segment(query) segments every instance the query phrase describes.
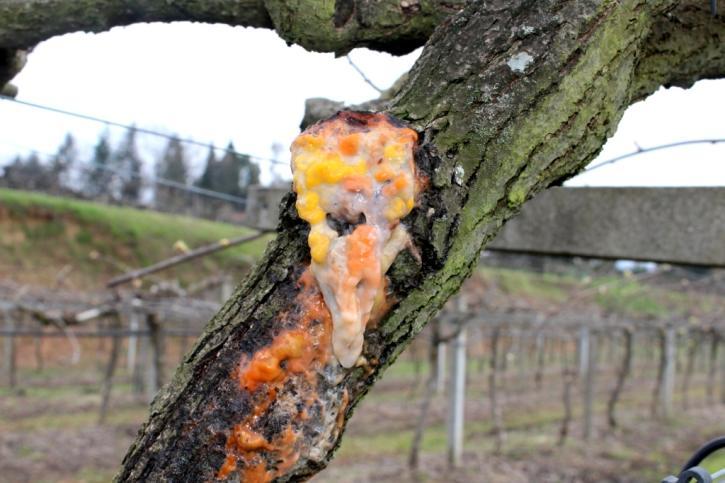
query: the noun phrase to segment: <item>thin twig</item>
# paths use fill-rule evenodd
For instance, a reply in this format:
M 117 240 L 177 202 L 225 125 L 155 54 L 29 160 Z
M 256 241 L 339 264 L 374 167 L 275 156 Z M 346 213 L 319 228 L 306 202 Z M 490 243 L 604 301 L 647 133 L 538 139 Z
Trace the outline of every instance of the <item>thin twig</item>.
M 273 230 L 262 230 L 252 235 L 239 237 L 228 240 L 224 239 L 211 244 L 200 247 L 187 253 L 168 258 L 144 268 L 131 271 L 112 279 L 106 284 L 107 288 L 112 288 L 144 277 L 150 274 L 158 272 L 191 260 L 258 239 L 270 233 Z
M 642 148 L 637 144 L 637 150 L 611 159 L 590 167 L 584 170 L 579 174 L 587 173 L 607 165 L 613 164 L 625 159 L 639 155 L 655 151 L 673 148 L 687 145 L 704 144 L 712 144 L 725 143 L 725 138 L 716 138 L 712 139 L 702 139 L 682 141 L 660 145 L 648 148 Z
M 383 90 L 376 86 L 365 74 L 353 61 L 349 55 L 346 56 L 348 62 L 358 73 L 367 84 L 380 93 L 384 92 L 383 91 Z
M 125 124 L 110 120 L 86 114 L 71 111 L 24 100 L 18 99 L 1 91 L 0 96 L 0 100 L 8 101 L 33 108 L 95 122 L 128 130 L 134 130 L 139 133 L 160 137 L 166 139 L 179 141 L 179 142 L 225 152 L 241 156 L 246 156 L 273 163 L 274 164 L 286 164 L 285 162 L 266 157 L 243 153 L 226 148 L 221 148 L 208 143 L 199 141 L 189 138 L 182 138 L 155 130 L 137 126 Z
M 54 289 L 60 289 L 65 282 L 66 278 L 73 269 L 74 268 L 71 264 L 66 264 L 60 269 L 56 275 L 54 285 Z

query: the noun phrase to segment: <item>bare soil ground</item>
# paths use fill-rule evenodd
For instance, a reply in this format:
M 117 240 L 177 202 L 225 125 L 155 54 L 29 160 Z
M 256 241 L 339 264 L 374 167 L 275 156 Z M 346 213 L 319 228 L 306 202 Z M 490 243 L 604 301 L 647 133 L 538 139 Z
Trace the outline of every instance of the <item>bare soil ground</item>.
M 582 442 L 578 391 L 575 400 L 575 415 L 570 438 L 562 448 L 556 445 L 562 412 L 560 375 L 556 366 L 547 371 L 541 390 L 534 389 L 533 375 L 515 370 L 508 371 L 504 387 L 504 417 L 507 430 L 503 453 L 494 456 L 493 451 L 485 375 L 473 370 L 469 375 L 468 398 L 466 406 L 466 448 L 463 465 L 454 471 L 447 468 L 445 441 L 445 393 L 435 398 L 423 445 L 421 467 L 416 474 L 407 469 L 407 458 L 422 391 L 422 373 L 416 385 L 413 366 L 407 359 L 397 363 L 356 410 L 342 444 L 331 465 L 313 480 L 318 483 L 411 482 L 630 482 L 657 481 L 677 469 L 697 446 L 718 434 L 725 434 L 725 405 L 704 404 L 704 377 L 698 377 L 692 387 L 691 410 L 683 412 L 678 398 L 675 402 L 676 411 L 670 419 L 658 422 L 648 416 L 652 382 L 645 367 L 628 383 L 620 413 L 621 428 L 613 432 L 604 427 L 604 402 L 614 380 L 604 368 L 598 380 L 597 434 L 590 442 Z M 0 389 L 0 482 L 110 482 L 147 411 L 145 403 L 131 393 L 127 374 L 120 374 L 107 424 L 98 425 L 100 369 L 93 363 L 84 367 L 38 372 L 28 369 L 21 372 L 21 390 Z M 712 463 L 725 466 L 725 457 Z

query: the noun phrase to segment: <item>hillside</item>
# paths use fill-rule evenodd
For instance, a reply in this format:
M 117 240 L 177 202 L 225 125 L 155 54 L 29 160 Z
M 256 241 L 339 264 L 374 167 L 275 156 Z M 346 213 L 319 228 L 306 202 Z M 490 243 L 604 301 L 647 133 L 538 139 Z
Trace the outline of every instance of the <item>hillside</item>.
M 485 306 L 492 308 L 506 307 L 552 314 L 564 312 L 596 314 L 602 316 L 615 315 L 640 319 L 686 319 L 696 325 L 700 319 L 709 320 L 722 315 L 723 299 L 721 292 L 709 293 L 706 284 L 714 277 L 704 277 L 698 282 L 692 283 L 687 280 L 678 280 L 665 268 L 658 274 L 587 276 L 564 275 L 551 273 L 534 273 L 521 270 L 481 266 L 464 287 Z
M 11 279 L 15 282 L 49 287 L 54 285 L 59 271 L 68 272 L 64 288 L 98 290 L 106 280 L 128 269 L 144 266 L 176 254 L 174 244 L 180 240 L 192 248 L 224 238 L 231 238 L 252 232 L 242 227 L 187 217 L 50 196 L 37 193 L 0 189 L 0 279 Z M 574 310 L 593 310 L 599 313 L 611 313 L 637 317 L 705 317 L 723 303 L 721 297 L 679 287 L 657 287 L 630 277 L 601 276 L 580 278 L 550 273 L 542 274 L 518 270 L 482 266 L 468 285 L 489 307 L 513 307 L 548 312 L 565 306 Z M 262 253 L 268 239 L 263 239 L 199 260 L 193 261 L 159 274 L 164 279 L 178 278 L 185 283 L 222 272 L 231 274 L 237 280 Z
M 74 288 L 98 289 L 105 280 L 128 269 L 144 266 L 176 254 L 174 244 L 180 240 L 191 248 L 225 238 L 240 236 L 253 231 L 242 227 L 192 218 L 51 196 L 37 193 L 4 189 L 0 189 L 0 279 L 11 278 L 17 282 L 38 285 L 52 286 L 60 270 L 67 266 L 66 286 Z M 268 239 L 261 239 L 163 272 L 163 278 L 179 278 L 183 283 L 224 271 L 239 276 L 262 254 Z

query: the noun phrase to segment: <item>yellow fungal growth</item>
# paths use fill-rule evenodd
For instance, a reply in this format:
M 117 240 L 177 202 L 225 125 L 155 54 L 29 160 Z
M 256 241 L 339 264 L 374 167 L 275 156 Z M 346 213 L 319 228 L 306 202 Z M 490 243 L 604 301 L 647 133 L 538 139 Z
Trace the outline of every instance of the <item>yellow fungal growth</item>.
M 375 306 L 385 300 L 383 290 L 385 273 L 397 254 L 410 241 L 407 232 L 399 222 L 413 209 L 415 202 L 415 169 L 413 150 L 418 137 L 415 131 L 394 124 L 387 115 L 343 112 L 333 118 L 310 127 L 295 140 L 291 148 L 294 185 L 297 196 L 296 206 L 300 217 L 311 225 L 308 240 L 312 262 L 311 268 L 331 314 L 333 323 L 332 344 L 333 352 L 343 367 L 352 367 L 361 355 L 364 331 Z
M 330 243 L 330 239 L 324 234 L 317 232 L 311 232 L 308 238 L 308 245 L 309 243 L 312 258 L 316 263 L 321 264 L 325 262 Z

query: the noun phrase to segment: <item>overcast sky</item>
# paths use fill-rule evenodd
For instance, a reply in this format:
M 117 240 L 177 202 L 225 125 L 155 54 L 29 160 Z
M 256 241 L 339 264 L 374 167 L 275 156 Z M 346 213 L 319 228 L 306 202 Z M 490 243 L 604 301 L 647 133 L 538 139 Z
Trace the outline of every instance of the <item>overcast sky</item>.
M 332 54 L 310 53 L 297 46 L 289 47 L 271 31 L 216 25 L 180 23 L 172 24 L 140 24 L 100 34 L 75 33 L 41 43 L 30 56 L 27 66 L 13 82 L 20 88 L 20 99 L 174 134 L 223 147 L 231 139 L 238 151 L 267 158 L 272 156 L 272 143 L 285 145 L 280 160 L 288 161 L 288 146 L 297 133 L 306 98 L 321 96 L 354 104 L 376 97 L 377 92 L 365 83 L 344 58 L 336 60 Z M 596 163 L 642 147 L 698 138 L 725 138 L 725 81 L 701 81 L 691 89 L 664 89 L 627 110 L 615 137 L 610 140 Z M 638 156 L 575 178 L 569 185 L 718 186 L 725 185 L 725 144 L 687 147 Z M 123 134 L 124 130 L 0 101 L 0 164 L 29 149 L 53 154 L 69 130 L 80 141 L 86 159 L 101 130 L 107 129 L 116 142 Z M 379 87 L 387 88 L 416 61 L 419 51 L 401 58 L 357 48 L 350 56 Z M 148 161 L 162 151 L 166 141 L 147 136 L 139 136 L 141 152 Z M 207 151 L 202 148 L 187 147 L 199 172 Z M 287 165 L 276 167 L 277 176 L 289 178 Z M 272 179 L 267 168 L 265 180 Z

